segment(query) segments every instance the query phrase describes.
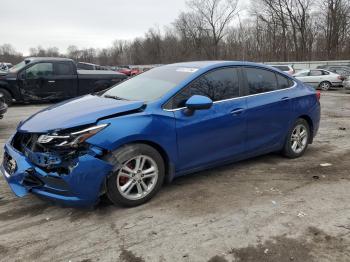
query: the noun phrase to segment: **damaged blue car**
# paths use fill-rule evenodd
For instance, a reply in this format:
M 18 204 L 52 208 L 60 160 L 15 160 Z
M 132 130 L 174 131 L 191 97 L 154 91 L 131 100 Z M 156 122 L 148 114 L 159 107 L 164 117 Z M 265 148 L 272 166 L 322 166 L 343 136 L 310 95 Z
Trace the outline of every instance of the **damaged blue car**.
M 170 182 L 176 177 L 259 155 L 277 151 L 290 158 L 301 157 L 317 133 L 320 119 L 319 93 L 297 80 L 282 72 L 267 66 L 246 62 L 204 61 L 173 64 L 156 68 L 121 83 L 103 92 L 66 101 L 43 110 L 20 123 L 16 132 L 5 145 L 4 156 L 1 170 L 10 187 L 17 196 L 23 197 L 29 192 L 54 201 L 73 206 L 90 206 L 96 204 L 102 196 L 106 195 L 114 204 L 125 206 L 135 206 L 145 203 L 154 196 L 165 182 Z

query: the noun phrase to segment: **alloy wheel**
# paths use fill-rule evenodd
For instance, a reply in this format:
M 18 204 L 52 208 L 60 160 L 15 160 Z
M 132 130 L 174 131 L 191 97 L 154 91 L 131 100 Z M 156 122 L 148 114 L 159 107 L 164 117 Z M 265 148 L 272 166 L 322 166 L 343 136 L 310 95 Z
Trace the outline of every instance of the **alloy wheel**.
M 306 127 L 304 125 L 300 124 L 294 128 L 294 129 L 291 136 L 291 149 L 292 149 L 294 153 L 299 154 L 306 148 L 308 141 L 308 131 Z
M 118 174 L 116 179 L 116 183 L 118 190 L 123 197 L 130 200 L 138 200 L 143 198 L 150 194 L 156 185 L 158 179 L 159 173 L 158 167 L 155 161 L 151 157 L 143 155 L 139 155 L 123 163 L 122 167 L 119 169 Z
M 324 82 L 320 84 L 320 88 L 325 91 L 326 91 L 330 89 L 330 84 L 328 82 Z

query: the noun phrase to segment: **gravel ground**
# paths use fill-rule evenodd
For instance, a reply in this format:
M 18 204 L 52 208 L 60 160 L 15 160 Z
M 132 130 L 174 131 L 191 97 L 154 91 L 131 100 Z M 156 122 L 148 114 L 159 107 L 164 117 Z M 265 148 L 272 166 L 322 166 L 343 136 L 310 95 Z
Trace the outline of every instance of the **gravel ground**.
M 275 154 L 271 154 L 177 179 L 170 185 L 164 187 L 158 195 L 148 204 L 136 208 L 128 209 L 102 204 L 91 210 L 65 208 L 45 202 L 31 195 L 21 199 L 15 197 L 8 187 L 4 179 L 0 177 L 0 261 L 156 261 L 279 261 L 350 261 L 350 95 L 340 91 L 322 93 L 322 122 L 318 135 L 304 157 L 292 161 Z M 0 147 L 14 131 L 19 121 L 44 107 L 43 105 L 12 107 L 4 119 L 0 121 Z M 321 163 L 332 163 L 330 167 L 321 167 Z

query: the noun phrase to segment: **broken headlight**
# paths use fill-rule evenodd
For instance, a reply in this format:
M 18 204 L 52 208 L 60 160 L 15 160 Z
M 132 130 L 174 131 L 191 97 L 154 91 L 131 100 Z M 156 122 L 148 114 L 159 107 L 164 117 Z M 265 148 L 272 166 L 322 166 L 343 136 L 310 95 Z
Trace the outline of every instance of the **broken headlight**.
M 50 134 L 45 134 L 40 136 L 37 141 L 39 144 L 43 144 L 52 145 L 56 147 L 71 147 L 76 148 L 78 147 L 88 139 L 96 134 L 109 125 L 107 124 L 103 124 L 99 125 L 90 127 L 77 131 L 72 132 L 68 134 L 60 134 L 56 133 Z

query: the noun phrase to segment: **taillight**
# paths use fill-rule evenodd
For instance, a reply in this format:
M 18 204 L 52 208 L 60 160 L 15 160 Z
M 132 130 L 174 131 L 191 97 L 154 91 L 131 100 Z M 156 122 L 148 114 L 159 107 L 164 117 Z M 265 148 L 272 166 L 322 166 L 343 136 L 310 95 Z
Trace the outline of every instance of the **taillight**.
M 344 76 L 340 76 L 339 74 L 338 78 L 339 80 L 344 81 L 345 79 L 345 77 Z
M 321 92 L 318 90 L 316 90 L 316 97 L 319 102 L 321 97 Z

